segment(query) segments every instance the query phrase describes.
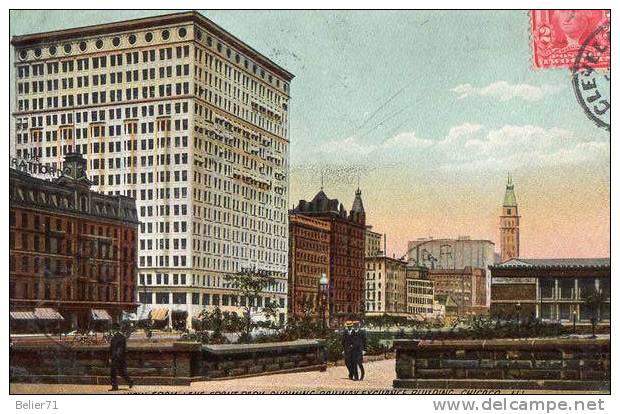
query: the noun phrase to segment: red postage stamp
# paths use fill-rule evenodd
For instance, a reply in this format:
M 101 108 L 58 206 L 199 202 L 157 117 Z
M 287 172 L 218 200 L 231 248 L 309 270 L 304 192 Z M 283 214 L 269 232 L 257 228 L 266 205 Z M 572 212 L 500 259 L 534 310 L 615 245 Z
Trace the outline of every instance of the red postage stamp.
M 534 68 L 572 68 L 580 48 L 587 43 L 588 38 L 601 26 L 610 24 L 610 12 L 606 10 L 531 10 L 532 28 L 533 58 Z M 596 63 L 591 65 L 594 68 L 609 68 L 610 62 L 610 51 L 608 47 L 605 53 L 599 54 L 600 57 Z

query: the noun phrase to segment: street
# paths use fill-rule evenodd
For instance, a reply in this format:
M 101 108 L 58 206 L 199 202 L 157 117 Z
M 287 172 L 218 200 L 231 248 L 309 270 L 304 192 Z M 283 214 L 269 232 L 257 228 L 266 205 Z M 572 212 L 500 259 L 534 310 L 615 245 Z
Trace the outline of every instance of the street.
M 330 367 L 326 372 L 308 372 L 270 375 L 228 380 L 195 382 L 188 386 L 134 386 L 132 390 L 121 384 L 121 390 L 116 393 L 136 392 L 141 393 L 162 392 L 197 393 L 224 392 L 267 392 L 315 390 L 355 390 L 392 389 L 392 381 L 395 377 L 394 359 L 366 363 L 366 378 L 362 381 L 350 381 L 345 366 Z M 10 384 L 10 393 L 30 393 L 34 394 L 45 393 L 91 394 L 108 393 L 109 386 L 99 385 L 49 384 Z
M 327 391 L 337 391 L 348 392 L 357 390 L 361 391 L 380 390 L 392 390 L 392 382 L 395 377 L 395 359 L 391 359 L 365 363 L 366 377 L 363 381 L 349 381 L 345 366 L 329 367 L 325 373 L 319 371 L 260 376 L 228 380 L 195 382 L 188 386 L 155 386 L 137 385 L 130 390 L 123 384 L 119 385 L 121 389 L 113 394 L 126 393 L 242 393 L 290 393 L 308 391 L 318 392 Z M 110 394 L 108 385 L 44 384 L 10 384 L 10 394 Z M 572 392 L 563 392 L 543 392 L 550 394 L 568 394 Z M 450 394 L 460 394 L 465 390 L 455 390 Z M 429 390 L 437 394 L 441 394 L 441 390 Z M 503 393 L 514 393 L 510 390 L 504 390 Z M 541 392 L 533 391 L 538 394 Z

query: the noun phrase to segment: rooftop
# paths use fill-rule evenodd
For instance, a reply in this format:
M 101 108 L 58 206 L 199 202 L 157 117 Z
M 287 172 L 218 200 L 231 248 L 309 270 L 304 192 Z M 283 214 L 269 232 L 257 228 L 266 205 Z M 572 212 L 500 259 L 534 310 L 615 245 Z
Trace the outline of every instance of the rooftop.
M 229 43 L 273 72 L 288 81 L 293 79 L 294 75 L 242 41 L 206 17 L 196 11 L 190 11 L 162 15 L 87 26 L 68 29 L 13 36 L 10 43 L 16 47 L 30 47 L 35 45 L 66 41 L 71 39 L 110 34 L 125 31 L 189 22 L 198 24 L 205 28 L 214 35 Z
M 522 269 L 527 268 L 605 268 L 610 268 L 610 258 L 559 258 L 537 259 L 520 258 L 516 259 L 512 259 L 506 262 L 492 266 L 490 268 L 503 269 L 518 268 Z

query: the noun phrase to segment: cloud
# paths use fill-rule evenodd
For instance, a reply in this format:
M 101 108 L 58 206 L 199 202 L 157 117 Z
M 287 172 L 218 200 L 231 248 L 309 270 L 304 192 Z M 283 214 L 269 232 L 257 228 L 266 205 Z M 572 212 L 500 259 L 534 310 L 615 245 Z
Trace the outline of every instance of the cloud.
M 497 128 L 488 128 L 478 124 L 466 123 L 450 128 L 445 136 L 435 139 L 420 137 L 413 131 L 399 133 L 380 143 L 364 143 L 355 137 L 330 141 L 319 146 L 318 153 L 321 162 L 350 163 L 368 163 L 385 165 L 397 163 L 410 163 L 413 159 L 417 165 L 451 170 L 489 168 L 498 169 L 574 164 L 605 161 L 609 155 L 609 142 L 579 136 L 572 131 L 556 127 L 547 128 L 533 125 L 507 125 Z
M 447 135 L 443 141 L 444 144 L 454 145 L 462 141 L 467 141 L 470 137 L 479 131 L 484 127 L 482 125 L 476 124 L 465 123 L 458 126 L 451 127 Z
M 469 83 L 459 85 L 451 90 L 458 95 L 457 99 L 463 99 L 474 96 L 480 96 L 484 97 L 495 98 L 502 102 L 517 98 L 530 102 L 542 100 L 544 97 L 555 94 L 565 89 L 565 85 L 547 85 L 535 86 L 527 84 L 511 84 L 505 81 L 499 81 L 484 87 L 475 87 Z
M 418 138 L 415 134 L 415 132 L 404 132 L 396 135 L 384 141 L 381 147 L 384 148 L 414 149 L 417 148 L 423 149 L 433 145 L 433 141 L 428 139 Z
M 574 132 L 557 127 L 547 128 L 530 125 L 518 126 L 506 125 L 497 129 L 485 130 L 481 129 L 471 133 L 468 137 L 461 140 L 460 144 L 456 146 L 452 143 L 448 144 L 447 140 L 443 141 L 447 156 L 442 165 L 444 169 L 512 168 L 525 167 L 535 167 L 603 161 L 609 156 L 609 143 L 605 141 L 592 141 L 585 137 L 577 136 Z
M 340 140 L 334 140 L 323 143 L 319 147 L 320 153 L 344 156 L 348 155 L 361 156 L 365 156 L 380 151 L 397 150 L 401 150 L 405 149 L 409 150 L 426 148 L 434 144 L 432 140 L 420 138 L 416 136 L 415 132 L 405 132 L 397 134 L 378 144 L 369 144 L 363 143 L 357 138 L 353 136 Z

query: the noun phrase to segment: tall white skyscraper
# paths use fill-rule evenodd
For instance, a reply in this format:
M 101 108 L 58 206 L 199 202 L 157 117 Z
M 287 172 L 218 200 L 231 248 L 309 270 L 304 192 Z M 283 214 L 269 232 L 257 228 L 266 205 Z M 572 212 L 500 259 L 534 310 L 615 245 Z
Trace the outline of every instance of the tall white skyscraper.
M 288 243 L 287 215 L 288 195 L 288 122 L 289 88 L 293 75 L 195 11 L 168 15 L 16 37 L 12 38 L 15 54 L 15 155 L 19 158 L 36 156 L 43 164 L 60 166 L 64 153 L 80 151 L 87 160 L 87 174 L 94 183 L 94 190 L 108 194 L 121 194 L 135 197 L 140 221 L 138 268 L 139 315 L 181 326 L 206 307 L 219 305 L 224 311 L 239 312 L 246 299 L 226 282 L 225 277 L 249 266 L 272 272 L 276 282 L 264 291 L 264 296 L 255 305 L 258 316 L 265 300 L 276 300 L 280 304 L 279 319 L 284 322 L 286 310 Z

